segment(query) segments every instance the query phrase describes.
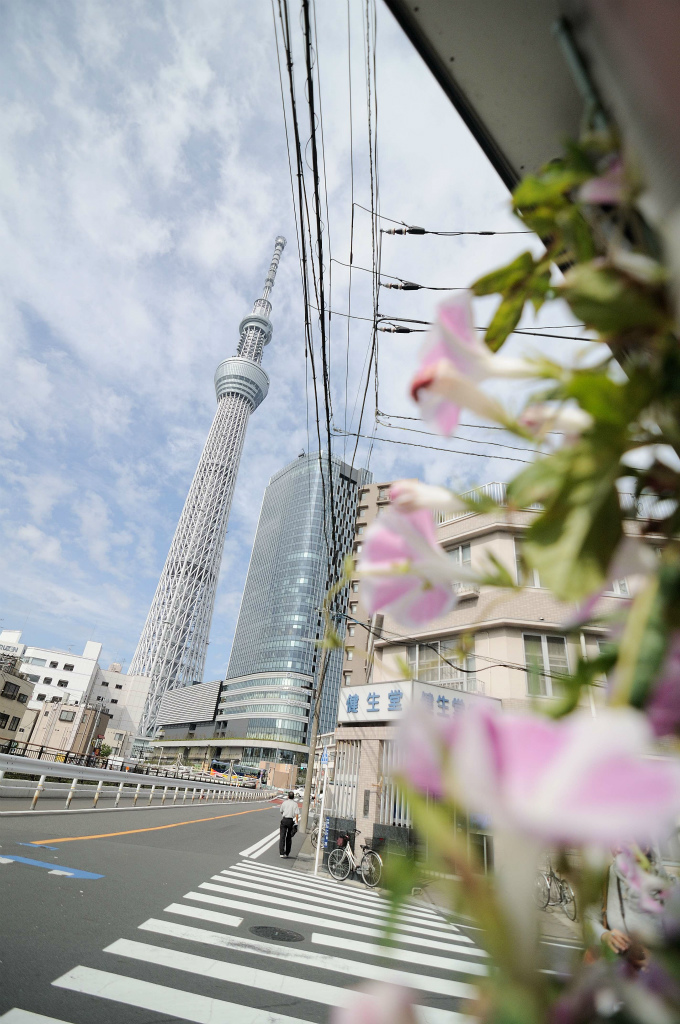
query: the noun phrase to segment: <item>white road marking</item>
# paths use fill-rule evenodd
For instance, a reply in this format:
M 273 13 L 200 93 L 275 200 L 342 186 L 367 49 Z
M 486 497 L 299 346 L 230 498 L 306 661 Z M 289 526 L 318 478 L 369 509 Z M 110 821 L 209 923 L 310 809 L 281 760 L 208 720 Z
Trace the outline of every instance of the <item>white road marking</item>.
M 255 852 L 250 855 L 252 860 L 260 857 L 263 853 L 267 851 L 279 841 L 279 833 L 278 829 L 276 835 L 265 845 Z
M 359 889 L 355 890 L 337 883 L 331 888 L 314 887 L 306 884 L 306 879 L 298 873 L 287 872 L 282 876 L 273 876 L 265 871 L 257 873 L 247 870 L 239 864 L 231 868 L 223 870 L 219 873 L 227 878 L 247 879 L 253 885 L 260 884 L 269 888 L 273 885 L 293 888 L 295 896 L 307 893 L 313 896 L 329 899 L 334 905 L 339 902 L 349 904 L 362 910 L 370 909 L 374 913 L 390 913 L 391 907 L 389 900 L 369 901 L 364 898 L 364 892 Z M 458 931 L 441 916 L 431 911 L 422 911 L 409 904 L 403 904 L 399 913 L 424 923 L 441 923 Z M 220 876 L 213 876 L 213 880 L 218 880 Z
M 217 885 L 211 882 L 200 883 L 198 888 L 243 898 L 247 897 L 258 903 L 276 904 L 281 910 L 298 909 L 301 905 L 299 900 L 292 900 L 260 893 L 255 894 L 234 886 Z M 427 927 L 422 927 L 412 924 L 399 921 L 397 925 L 400 932 L 406 932 L 444 939 L 458 938 L 457 934 L 448 931 L 444 922 L 441 923 L 441 930 Z M 355 913 L 345 910 L 336 909 L 327 905 L 322 908 L 306 907 L 301 908 L 310 911 L 316 910 L 323 917 L 327 916 L 358 922 L 365 920 L 365 916 L 361 912 Z
M 56 1018 L 16 1008 L 12 1008 L 0 1017 L 1 1024 L 66 1024 L 68 1023 Z
M 345 950 L 359 954 L 392 959 L 432 967 L 439 970 L 448 971 L 453 970 L 471 974 L 485 975 L 489 972 L 485 964 L 479 964 L 472 960 L 459 960 L 405 949 L 398 947 L 367 943 L 358 940 L 314 932 L 311 937 L 312 943 Z M 480 957 L 488 957 L 487 951 L 466 948 L 465 952 Z
M 224 913 L 213 911 L 201 908 L 187 907 L 181 904 L 174 903 L 164 908 L 164 912 L 193 917 L 225 925 L 231 927 L 238 927 L 243 921 L 243 917 L 238 917 Z
M 282 974 L 278 974 L 243 965 L 233 964 L 224 961 L 130 940 L 117 940 L 103 951 L 125 956 L 141 961 L 210 978 L 261 989 L 268 992 L 332 1006 L 346 1007 L 351 1003 L 355 992 L 351 989 Z M 463 998 L 475 998 L 477 991 L 474 986 L 463 983 L 451 983 L 459 985 Z M 421 1012 L 427 1020 L 429 1007 L 420 1007 Z
M 365 906 L 358 900 L 346 900 L 342 894 L 338 898 L 329 894 L 311 893 L 295 885 L 295 878 L 291 880 L 290 887 L 262 879 L 253 880 L 252 876 L 233 872 L 224 871 L 218 875 L 213 875 L 211 880 L 227 886 L 230 882 L 237 887 L 294 898 L 299 904 L 299 901 L 350 910 L 360 913 L 362 917 L 369 915 L 387 920 L 391 915 L 389 910 L 374 906 Z M 399 912 L 395 919 L 402 923 L 427 925 L 428 923 L 432 926 L 438 924 L 440 928 L 447 929 L 447 923 L 441 919 L 432 921 L 403 912 Z
M 279 829 L 277 829 L 245 850 L 240 852 L 239 856 L 246 857 L 250 856 L 254 852 L 274 837 L 279 835 Z
M 305 1024 L 299 1018 L 246 1006 L 140 980 L 82 966 L 78 966 L 53 982 L 55 986 L 84 994 L 92 995 L 155 1012 L 195 1024 L 287 1024 Z
M 285 917 L 285 921 L 294 921 L 328 928 L 334 931 L 338 931 L 375 938 L 383 938 L 384 929 L 366 927 L 358 924 L 338 921 L 330 921 L 318 915 L 300 913 L 293 911 L 286 911 L 284 915 L 277 909 L 239 900 L 228 899 L 192 891 L 186 894 L 184 898 L 191 899 L 199 902 L 241 910 L 254 915 L 275 918 L 280 921 Z M 469 947 L 408 934 L 398 930 L 394 932 L 394 938 L 402 943 L 455 953 L 470 953 Z
M 334 895 L 340 893 L 347 897 L 360 899 L 364 902 L 382 906 L 390 906 L 388 900 L 365 888 L 360 888 L 330 879 L 325 879 L 299 873 L 291 874 L 291 870 L 272 865 L 257 864 L 250 861 L 245 861 L 233 866 L 234 870 L 241 870 L 245 873 L 264 876 L 272 881 L 272 874 L 279 874 L 283 880 L 290 880 L 293 876 L 298 884 L 311 889 L 321 889 Z M 442 919 L 443 913 L 436 910 L 408 900 L 404 905 L 408 910 L 427 918 Z M 459 930 L 452 923 L 450 927 Z
M 191 941 L 212 945 L 245 953 L 269 957 L 322 970 L 373 980 L 383 981 L 441 995 L 468 998 L 472 998 L 475 993 L 474 986 L 453 980 L 438 978 L 328 955 L 314 951 L 267 943 L 160 920 L 150 919 L 141 925 L 140 929 Z M 459 962 L 456 970 L 461 971 L 467 964 Z M 482 968 L 477 972 L 487 974 L 486 968 Z M 473 968 L 482 966 L 473 964 Z

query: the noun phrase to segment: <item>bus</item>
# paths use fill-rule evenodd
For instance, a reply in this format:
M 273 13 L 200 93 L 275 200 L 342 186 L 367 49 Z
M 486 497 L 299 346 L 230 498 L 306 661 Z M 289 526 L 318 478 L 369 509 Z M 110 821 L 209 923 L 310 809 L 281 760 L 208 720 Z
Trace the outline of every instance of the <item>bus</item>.
M 249 788 L 256 788 L 259 784 L 263 784 L 266 780 L 267 773 L 266 769 L 262 769 L 238 763 L 231 766 L 231 779 L 229 776 L 230 762 L 219 759 L 213 759 L 211 763 L 210 774 L 214 776 L 219 776 L 224 778 L 228 781 Z

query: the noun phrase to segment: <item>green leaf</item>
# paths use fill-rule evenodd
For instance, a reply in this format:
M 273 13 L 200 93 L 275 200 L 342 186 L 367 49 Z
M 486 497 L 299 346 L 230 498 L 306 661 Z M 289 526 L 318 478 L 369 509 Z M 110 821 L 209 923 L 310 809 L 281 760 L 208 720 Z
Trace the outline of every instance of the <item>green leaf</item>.
M 502 300 L 485 332 L 485 341 L 488 347 L 494 352 L 498 351 L 508 336 L 514 329 L 521 318 L 526 298 L 526 291 L 522 291 Z
M 592 175 L 587 172 L 573 168 L 556 167 L 553 171 L 549 165 L 545 173 L 539 176 L 530 175 L 522 180 L 513 193 L 513 204 L 516 209 L 521 210 L 525 207 L 533 207 L 541 205 L 561 204 L 565 202 L 565 195 Z
M 481 296 L 505 291 L 518 283 L 526 280 L 532 275 L 535 265 L 533 255 L 529 252 L 524 252 L 509 264 L 480 278 L 472 284 L 471 288 L 474 294 Z
M 564 283 L 558 290 L 568 303 L 575 315 L 584 321 L 586 325 L 608 335 L 624 332 L 629 332 L 635 328 L 661 328 L 667 322 L 668 318 L 661 293 L 643 287 L 612 267 L 597 264 L 592 261 L 571 268 L 565 276 Z

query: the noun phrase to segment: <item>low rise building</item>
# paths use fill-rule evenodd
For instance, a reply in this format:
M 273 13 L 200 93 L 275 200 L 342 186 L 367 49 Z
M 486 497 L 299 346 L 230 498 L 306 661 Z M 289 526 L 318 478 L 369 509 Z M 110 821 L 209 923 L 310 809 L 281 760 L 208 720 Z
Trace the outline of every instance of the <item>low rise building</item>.
M 85 699 L 99 670 L 98 660 L 102 649 L 102 644 L 91 640 L 86 643 L 82 655 L 75 655 L 69 651 L 38 647 L 22 643 L 22 631 L 4 630 L 0 634 L 0 653 L 10 653 L 21 659 L 21 670 L 35 686 L 29 707 L 36 709 L 43 703 L 60 703 L 79 704 Z
M 54 704 L 50 703 L 35 711 L 29 710 L 29 716 L 36 715 L 30 735 L 23 743 L 29 744 L 31 748 L 42 747 L 52 750 L 78 754 L 86 754 L 98 752 L 105 740 L 105 733 L 110 721 L 110 716 L 103 706 L 84 703 L 74 704 Z
M 20 670 L 20 659 L 10 653 L 0 653 L 0 745 L 20 738 L 20 726 L 28 703 L 32 696 L 34 684 L 23 675 Z
M 104 743 L 111 748 L 111 755 L 126 758 L 137 756 L 139 746 L 137 739 L 142 715 L 150 684 L 150 677 L 144 676 L 123 674 L 121 665 L 113 662 L 107 670 L 100 669 L 94 679 L 87 696 L 90 703 L 104 705 L 110 717 L 110 721 L 105 734 Z M 147 741 L 141 741 L 143 746 Z
M 595 658 L 608 641 L 605 627 L 591 624 L 576 632 L 568 626 L 576 607 L 560 602 L 542 585 L 538 574 L 525 568 L 522 557 L 522 539 L 539 512 L 535 509 L 511 510 L 504 507 L 505 491 L 503 484 L 493 483 L 478 489 L 499 503 L 497 511 L 439 515 L 438 540 L 453 561 L 482 573 L 492 567 L 487 556 L 492 556 L 508 568 L 521 590 L 458 584 L 458 603 L 452 611 L 418 630 L 407 630 L 387 614 L 370 615 L 362 605 L 360 574 L 352 581 L 338 726 L 336 730 L 333 813 L 341 818 L 354 820 L 363 833 L 408 824 L 408 808 L 401 807 L 389 775 L 393 766 L 394 719 L 400 714 L 406 698 L 431 701 L 434 714 L 452 714 L 466 704 L 483 698 L 506 710 L 524 709 L 559 697 L 560 677 L 573 671 L 579 657 Z M 357 563 L 366 530 L 389 502 L 389 483 L 361 488 L 354 547 Z M 610 591 L 602 596 L 600 609 L 604 615 L 615 612 L 637 587 L 636 579 L 613 581 Z M 584 698 L 589 711 L 595 715 L 599 698 L 591 693 Z M 653 543 L 653 538 L 641 538 L 639 543 Z M 639 532 L 633 521 L 629 530 Z

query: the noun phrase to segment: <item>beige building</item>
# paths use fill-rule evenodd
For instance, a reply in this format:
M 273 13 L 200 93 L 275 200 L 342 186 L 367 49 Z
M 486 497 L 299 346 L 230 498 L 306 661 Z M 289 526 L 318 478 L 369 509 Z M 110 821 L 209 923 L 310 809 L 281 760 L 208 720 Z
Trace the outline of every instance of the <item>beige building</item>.
M 23 675 L 20 671 L 21 660 L 11 654 L 0 653 L 0 744 L 5 744 L 9 741 L 21 739 L 20 728 L 27 704 L 33 695 L 34 684 Z
M 579 656 L 596 657 L 606 640 L 606 631 L 593 626 L 574 634 L 565 628 L 576 608 L 557 601 L 534 573 L 527 574 L 521 559 L 522 538 L 538 513 L 531 509 L 513 511 L 502 508 L 498 512 L 440 515 L 439 540 L 452 559 L 483 573 L 491 554 L 507 567 L 523 589 L 517 591 L 459 584 L 459 602 L 450 613 L 428 624 L 425 630 L 408 631 L 388 615 L 369 616 L 361 601 L 361 581 L 358 575 L 352 582 L 354 633 L 347 634 L 336 746 L 334 781 L 334 811 L 339 817 L 353 819 L 364 835 L 408 824 L 408 812 L 390 782 L 396 714 L 389 714 L 389 693 L 403 692 L 409 685 L 432 686 L 436 713 L 451 713 L 473 700 L 488 700 L 505 709 L 523 709 L 558 696 L 559 676 L 573 671 Z M 358 560 L 366 528 L 389 502 L 389 484 L 375 484 L 361 489 L 354 550 Z M 617 580 L 601 602 L 602 613 L 614 612 L 635 588 L 636 580 Z M 486 484 L 482 490 L 502 505 L 505 495 L 503 484 Z M 597 700 L 586 698 L 590 711 L 595 715 Z M 377 695 L 372 708 L 366 704 L 370 694 Z M 347 714 L 347 706 L 357 708 L 356 715 Z
M 86 704 L 49 704 L 36 711 L 29 709 L 27 715 L 36 715 L 28 742 L 31 747 L 43 747 L 54 750 L 80 754 L 94 753 L 104 742 L 105 733 L 111 718 L 103 707 Z
M 111 748 L 111 756 L 128 758 L 137 754 L 134 749 L 141 719 L 150 684 L 150 677 L 144 676 L 123 674 L 121 665 L 113 662 L 107 670 L 99 670 L 88 692 L 88 702 L 95 705 L 102 705 L 111 718 L 105 734 L 104 743 Z

